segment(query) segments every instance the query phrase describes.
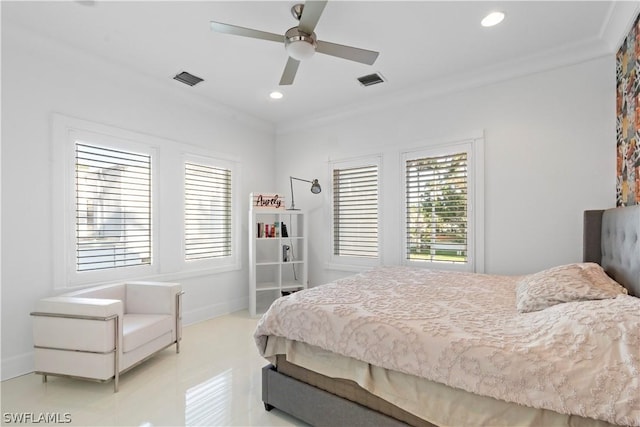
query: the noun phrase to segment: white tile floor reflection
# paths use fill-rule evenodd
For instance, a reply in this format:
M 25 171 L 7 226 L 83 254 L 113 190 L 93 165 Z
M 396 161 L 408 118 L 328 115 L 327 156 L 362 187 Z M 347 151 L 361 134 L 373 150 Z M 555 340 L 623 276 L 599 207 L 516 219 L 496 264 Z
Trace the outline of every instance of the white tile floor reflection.
M 267 362 L 258 355 L 252 336 L 258 319 L 250 318 L 247 312 L 238 312 L 184 328 L 180 354 L 175 354 L 175 347 L 170 347 L 122 376 L 118 393 L 113 393 L 113 384 L 75 380 L 51 376 L 47 383 L 42 383 L 40 375 L 30 374 L 0 383 L 2 418 L 1 425 L 61 425 L 63 420 L 72 422 L 62 425 L 95 426 L 283 426 L 303 425 L 305 424 L 277 410 L 266 412 L 261 401 L 261 369 Z M 44 416 L 55 422 L 15 422 L 31 415 L 33 421 Z

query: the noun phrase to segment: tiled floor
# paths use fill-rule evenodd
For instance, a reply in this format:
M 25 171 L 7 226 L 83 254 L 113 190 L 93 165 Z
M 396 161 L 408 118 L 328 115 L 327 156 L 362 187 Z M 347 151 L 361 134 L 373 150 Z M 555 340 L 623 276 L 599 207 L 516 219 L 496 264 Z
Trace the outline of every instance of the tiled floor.
M 2 425 L 18 425 L 139 426 L 282 426 L 303 425 L 305 424 L 277 410 L 266 412 L 261 401 L 261 367 L 268 363 L 258 355 L 252 336 L 258 319 L 249 318 L 248 312 L 238 312 L 184 328 L 180 354 L 175 354 L 175 345 L 121 376 L 119 393 L 113 393 L 113 383 L 98 383 L 50 376 L 47 383 L 43 383 L 40 375 L 31 374 L 1 382 Z M 43 422 L 48 418 L 52 423 Z

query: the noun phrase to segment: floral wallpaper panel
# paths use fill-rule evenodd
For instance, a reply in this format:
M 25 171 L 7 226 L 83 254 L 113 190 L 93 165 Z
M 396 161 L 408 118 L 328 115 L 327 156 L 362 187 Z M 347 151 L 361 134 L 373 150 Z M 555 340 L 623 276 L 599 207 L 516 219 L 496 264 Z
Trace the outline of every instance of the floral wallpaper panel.
M 617 155 L 616 206 L 627 206 L 640 204 L 640 51 L 640 15 L 635 21 L 633 26 L 617 53 L 616 62 L 617 104 L 617 121 L 616 125 Z

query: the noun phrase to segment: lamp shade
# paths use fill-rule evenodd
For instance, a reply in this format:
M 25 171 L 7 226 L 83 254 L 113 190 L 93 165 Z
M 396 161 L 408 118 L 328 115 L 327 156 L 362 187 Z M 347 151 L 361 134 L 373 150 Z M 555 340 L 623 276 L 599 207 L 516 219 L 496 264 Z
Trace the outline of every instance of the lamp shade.
M 312 182 L 311 191 L 313 194 L 317 194 L 321 192 L 321 187 L 317 179 L 314 179 Z

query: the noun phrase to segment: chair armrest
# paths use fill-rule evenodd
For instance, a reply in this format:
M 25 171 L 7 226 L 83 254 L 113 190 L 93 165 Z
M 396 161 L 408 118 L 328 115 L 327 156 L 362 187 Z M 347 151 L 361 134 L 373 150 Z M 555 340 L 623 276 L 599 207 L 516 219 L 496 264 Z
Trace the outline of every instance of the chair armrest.
M 114 316 L 122 316 L 124 309 L 122 301 L 110 299 L 80 298 L 78 297 L 52 297 L 39 300 L 36 304 L 35 311 L 31 313 L 34 316 L 41 316 L 62 317 L 66 316 L 71 317 L 95 317 L 106 318 Z
M 176 315 L 176 297 L 181 291 L 181 285 L 178 283 L 156 282 L 126 282 L 125 312 L 139 314 L 167 314 Z
M 57 349 L 100 353 L 107 353 L 120 350 L 122 341 L 122 328 L 123 304 L 121 300 L 72 297 L 50 297 L 37 301 L 35 311 L 31 313 L 33 317 L 33 331 L 34 347 L 39 348 Z

